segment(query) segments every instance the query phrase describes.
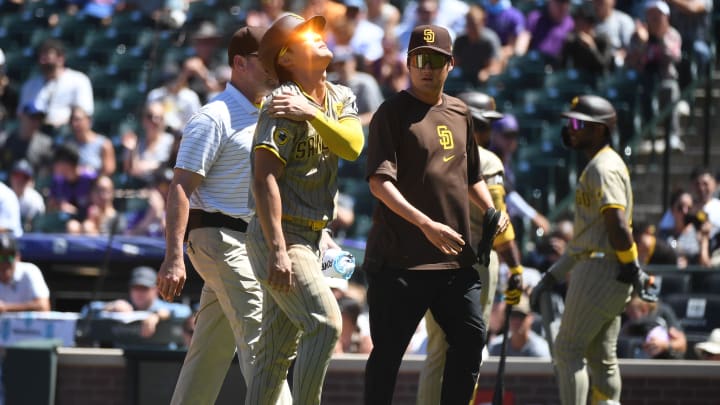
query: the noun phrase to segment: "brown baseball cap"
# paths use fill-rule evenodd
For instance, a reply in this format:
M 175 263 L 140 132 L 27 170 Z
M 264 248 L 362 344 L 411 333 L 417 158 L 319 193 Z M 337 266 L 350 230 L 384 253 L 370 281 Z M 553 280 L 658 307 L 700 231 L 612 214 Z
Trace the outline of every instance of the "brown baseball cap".
M 276 68 L 276 64 L 278 56 L 282 48 L 286 46 L 292 34 L 301 31 L 305 28 L 309 28 L 314 31 L 318 32 L 322 32 L 326 24 L 326 20 L 323 16 L 317 15 L 306 20 L 297 14 L 287 13 L 276 20 L 270 27 L 262 38 L 260 43 L 259 58 L 264 67 L 273 77 L 277 77 Z
M 426 49 L 435 51 L 444 54 L 448 56 L 452 56 L 452 39 L 447 29 L 443 27 L 435 25 L 419 25 L 412 30 L 408 48 L 408 55 L 416 51 Z
M 228 48 L 228 63 L 232 68 L 234 56 L 237 55 L 246 56 L 250 54 L 257 53 L 259 49 L 260 43 L 267 29 L 263 27 L 251 27 L 247 26 L 241 28 L 235 32 L 230 40 Z

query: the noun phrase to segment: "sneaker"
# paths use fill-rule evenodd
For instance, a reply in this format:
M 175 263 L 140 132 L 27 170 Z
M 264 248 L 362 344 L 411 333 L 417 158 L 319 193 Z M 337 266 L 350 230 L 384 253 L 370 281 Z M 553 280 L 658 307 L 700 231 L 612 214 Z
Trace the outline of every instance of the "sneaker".
M 686 117 L 690 115 L 690 107 L 688 102 L 684 100 L 680 100 L 676 105 L 675 110 L 676 108 L 676 111 L 680 117 Z
M 685 150 L 685 145 L 678 135 L 672 135 L 670 138 L 670 144 L 671 150 L 675 151 L 684 152 Z

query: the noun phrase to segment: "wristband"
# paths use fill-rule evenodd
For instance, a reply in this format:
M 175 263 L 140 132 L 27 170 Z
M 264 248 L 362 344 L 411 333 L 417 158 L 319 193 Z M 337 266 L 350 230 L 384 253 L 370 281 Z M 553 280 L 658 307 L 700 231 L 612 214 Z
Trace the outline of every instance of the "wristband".
M 624 264 L 633 262 L 638 259 L 638 252 L 636 243 L 633 243 L 629 249 L 622 251 L 616 250 L 616 254 L 619 261 Z
M 523 267 L 520 265 L 516 265 L 518 266 L 511 267 L 509 270 L 511 275 L 515 275 L 517 274 L 521 275 L 523 272 Z
M 331 238 L 334 238 L 334 232 L 329 228 L 323 228 L 322 231 L 327 233 Z

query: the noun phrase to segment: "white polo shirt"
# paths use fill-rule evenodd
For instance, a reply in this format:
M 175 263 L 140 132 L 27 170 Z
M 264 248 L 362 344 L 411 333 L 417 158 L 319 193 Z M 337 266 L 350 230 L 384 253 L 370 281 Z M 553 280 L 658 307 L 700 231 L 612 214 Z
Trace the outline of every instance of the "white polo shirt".
M 175 167 L 199 174 L 205 179 L 190 197 L 190 208 L 203 210 L 209 212 L 218 212 L 249 221 L 254 211 L 249 207 L 251 172 L 250 155 L 254 132 L 258 116 L 258 108 L 233 86 L 229 82 L 224 90 L 190 119 L 184 129 Z
M 24 262 L 16 262 L 15 269 L 12 280 L 7 284 L 0 282 L 0 299 L 6 303 L 21 303 L 31 301 L 40 298 L 49 298 L 50 294 L 49 289 L 43 277 L 41 270 L 35 264 Z

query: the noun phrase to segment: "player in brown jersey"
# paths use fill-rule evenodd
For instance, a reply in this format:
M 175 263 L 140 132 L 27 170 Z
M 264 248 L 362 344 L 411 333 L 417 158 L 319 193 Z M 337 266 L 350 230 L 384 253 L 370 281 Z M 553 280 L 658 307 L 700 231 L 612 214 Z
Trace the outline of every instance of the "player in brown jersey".
M 492 122 L 503 117 L 501 113 L 497 112 L 494 99 L 486 94 L 478 92 L 465 92 L 457 96 L 468 105 L 473 119 L 474 138 L 478 145 L 480 161 L 480 169 L 492 197 L 495 209 L 505 211 L 504 167 L 500 158 L 488 149 Z M 520 262 L 520 253 L 516 243 L 513 226 L 509 224 L 506 230 L 494 238 L 493 247 L 488 266 L 475 266 L 479 273 L 482 285 L 481 300 L 483 321 L 488 324 L 497 286 L 499 274 L 498 254 L 510 266 L 510 276 L 505 294 L 506 305 L 518 305 L 522 290 L 522 276 L 523 268 Z M 417 400 L 417 405 L 440 405 L 440 388 L 445 361 L 445 356 L 448 346 L 445 335 L 429 311 L 425 317 L 428 336 L 426 361 L 420 375 Z M 471 203 L 470 210 L 470 230 L 472 240 L 477 242 L 482 239 L 484 216 L 480 208 Z
M 368 299 L 373 347 L 366 366 L 365 383 L 365 403 L 369 405 L 391 404 L 398 370 L 405 350 L 423 315 L 429 309 L 446 335 L 449 344 L 441 394 L 443 403 L 466 404 L 471 398 L 478 373 L 485 336 L 480 304 L 481 285 L 478 273 L 473 267 L 477 262 L 470 235 L 470 200 L 485 210 L 493 207 L 492 197 L 481 175 L 478 149 L 473 137 L 472 119 L 467 106 L 460 100 L 443 93 L 444 82 L 453 66 L 451 39 L 446 28 L 430 25 L 416 26 L 410 37 L 407 63 L 411 81 L 410 87 L 387 100 L 378 110 L 371 121 L 368 142 L 367 176 L 372 194 L 380 201 L 373 215 L 373 224 L 368 237 L 364 268 L 369 279 Z M 502 215 L 499 228 L 502 232 L 508 225 L 507 215 Z
M 583 153 L 589 161 L 579 179 L 575 196 L 575 234 L 568 246 L 566 254 L 553 265 L 533 291 L 532 300 L 536 307 L 540 296 L 572 270 L 560 327 L 553 349 L 562 405 L 586 404 L 589 390 L 592 404 L 620 404 L 621 381 L 616 352 L 617 340 L 620 328 L 620 315 L 633 292 L 648 301 L 657 300 L 652 278 L 639 267 L 637 248 L 631 232 L 633 197 L 628 169 L 621 157 L 609 146 L 616 119 L 615 109 L 607 100 L 593 95 L 583 95 L 573 99 L 570 110 L 562 114 L 569 120 L 563 131 L 563 142 L 569 147 Z M 586 363 L 592 375 L 592 385 L 590 388 Z
M 256 369 L 245 400 L 248 405 L 274 404 L 281 390 L 291 362 L 295 356 L 293 384 L 293 402 L 299 404 L 319 404 L 325 375 L 342 323 L 339 307 L 321 271 L 320 252 L 329 247 L 338 247 L 323 229 L 334 216 L 334 200 L 337 193 L 338 159 L 355 160 L 360 155 L 364 140 L 353 93 L 346 87 L 332 84 L 325 80 L 325 71 L 333 56 L 321 36 L 326 21 L 321 15 L 306 20 L 294 14 L 288 14 L 275 21 L 263 37 L 259 49 L 260 60 L 270 73 L 277 76 L 281 85 L 271 93 L 261 109 L 253 143 L 253 192 L 257 213 L 247 228 L 247 248 L 253 269 L 265 292 L 260 340 L 257 345 Z

